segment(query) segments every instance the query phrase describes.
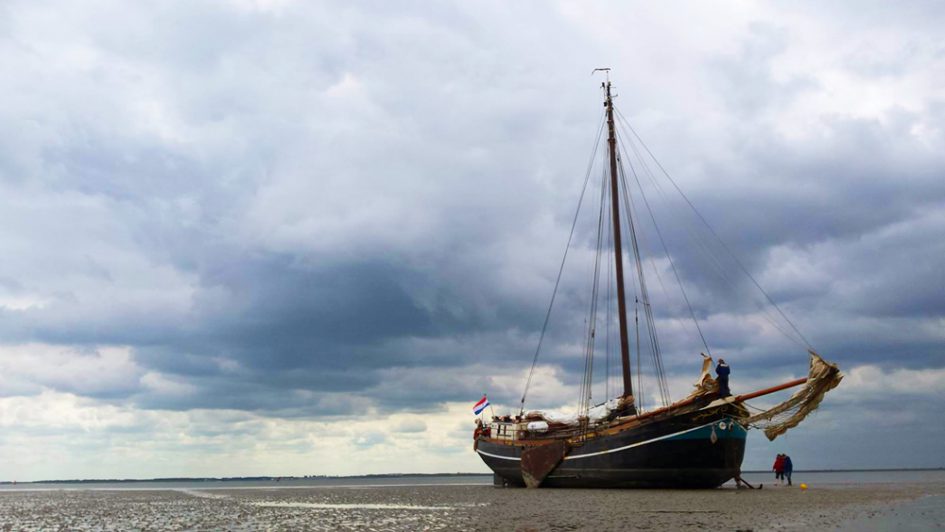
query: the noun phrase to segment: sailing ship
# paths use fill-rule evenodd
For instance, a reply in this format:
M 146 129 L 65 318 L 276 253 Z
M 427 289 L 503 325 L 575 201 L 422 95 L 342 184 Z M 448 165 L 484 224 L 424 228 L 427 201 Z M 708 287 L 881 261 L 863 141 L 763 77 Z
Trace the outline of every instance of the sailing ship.
M 585 371 L 579 414 L 569 419 L 556 418 L 541 411 L 525 411 L 525 398 L 533 377 L 530 371 L 518 416 L 493 417 L 490 423 L 479 420 L 473 448 L 494 473 L 497 486 L 627 488 L 715 488 L 732 479 L 740 480 L 740 470 L 749 428 L 763 428 L 770 440 L 795 426 L 817 407 L 827 391 L 835 387 L 842 377 L 837 366 L 821 359 L 808 344 L 810 365 L 809 376 L 752 393 L 723 396 L 711 374 L 713 359 L 704 354 L 702 370 L 694 391 L 682 400 L 670 402 L 661 362 L 657 336 L 640 255 L 641 251 L 629 190 L 627 172 L 623 165 L 621 143 L 618 139 L 612 88 L 609 78 L 602 85 L 605 111 L 598 137 L 602 137 L 603 121 L 607 121 L 606 164 L 602 168 L 597 254 L 590 320 L 585 333 Z M 615 282 L 615 292 L 622 392 L 604 404 L 591 408 L 593 354 L 596 335 L 598 289 L 604 277 Z M 663 406 L 645 410 L 634 395 L 629 321 L 622 232 L 626 227 L 635 265 L 634 288 L 637 370 L 640 374 L 640 352 L 639 309 L 641 305 L 647 326 L 645 337 L 650 345 Z M 802 386 L 787 400 L 767 410 L 750 411 L 745 401 L 796 386 Z M 613 254 L 612 271 L 601 275 L 601 250 Z M 550 305 L 532 367 L 533 373 L 551 312 Z M 769 296 L 768 301 L 799 335 L 801 334 Z M 694 321 L 699 326 L 688 297 L 684 298 Z M 600 243 L 608 236 L 610 247 Z

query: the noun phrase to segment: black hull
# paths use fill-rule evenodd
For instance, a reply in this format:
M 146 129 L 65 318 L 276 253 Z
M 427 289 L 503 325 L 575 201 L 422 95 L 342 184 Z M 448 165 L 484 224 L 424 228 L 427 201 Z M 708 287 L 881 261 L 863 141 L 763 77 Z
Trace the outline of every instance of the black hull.
M 614 434 L 595 438 L 572 448 L 566 457 L 542 482 L 541 487 L 588 488 L 715 488 L 739 474 L 744 453 L 747 430 L 722 411 L 711 412 L 699 411 L 653 422 Z M 477 451 L 486 464 L 510 485 L 524 486 L 520 462 L 523 447 L 484 439 L 479 441 Z

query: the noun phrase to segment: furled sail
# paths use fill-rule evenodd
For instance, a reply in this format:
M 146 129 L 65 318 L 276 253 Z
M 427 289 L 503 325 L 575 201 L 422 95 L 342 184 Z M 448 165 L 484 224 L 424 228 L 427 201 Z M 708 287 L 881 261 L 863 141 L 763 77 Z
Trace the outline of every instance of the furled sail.
M 527 412 L 524 416 L 525 421 L 543 421 L 553 425 L 577 427 L 584 423 L 593 425 L 613 418 L 626 410 L 632 405 L 634 400 L 632 396 L 611 399 L 604 403 L 588 409 L 586 415 L 562 412 L 554 410 L 535 410 Z
M 809 351 L 811 357 L 809 375 L 805 385 L 785 401 L 771 408 L 750 417 L 746 420 L 748 424 L 763 428 L 767 438 L 772 441 L 788 430 L 796 426 L 812 412 L 817 409 L 826 393 L 837 386 L 843 377 L 836 364 L 825 362 L 815 351 Z
M 711 373 L 714 361 L 712 357 L 702 354 L 703 360 L 700 376 L 694 384 L 694 390 L 685 400 L 693 399 L 702 396 L 706 396 L 718 393 L 718 382 L 712 377 Z

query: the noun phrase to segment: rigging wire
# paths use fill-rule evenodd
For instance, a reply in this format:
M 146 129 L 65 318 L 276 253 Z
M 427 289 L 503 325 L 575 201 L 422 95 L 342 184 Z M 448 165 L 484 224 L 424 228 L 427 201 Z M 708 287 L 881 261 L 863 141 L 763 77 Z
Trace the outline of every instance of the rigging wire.
M 638 408 L 642 405 L 643 392 L 641 339 L 639 323 L 639 308 L 642 302 L 650 352 L 656 374 L 660 398 L 664 406 L 671 403 L 656 325 L 645 277 L 641 252 L 642 235 L 639 242 L 636 228 L 642 227 L 637 217 L 622 154 L 635 155 L 639 163 L 639 170 L 631 158 L 626 159 L 630 173 L 638 189 L 689 312 L 706 352 L 712 354 L 657 220 L 640 178 L 641 171 L 668 205 L 669 200 L 647 161 L 652 160 L 692 211 L 743 273 L 748 277 L 793 332 L 783 329 L 766 307 L 762 304 L 763 315 L 782 335 L 810 349 L 812 345 L 763 288 L 690 200 L 622 114 L 616 109 L 618 127 L 633 134 L 626 135 L 631 151 L 627 151 L 622 139 L 618 138 L 619 148 L 617 155 L 619 190 L 628 209 L 624 222 L 628 226 L 637 273 L 637 285 L 633 283 L 635 306 L 634 316 L 636 335 L 638 391 Z M 601 282 L 601 261 L 604 254 L 613 259 L 614 247 L 605 248 L 603 242 L 612 238 L 609 224 L 604 223 L 605 217 L 610 216 L 606 170 L 602 171 L 601 205 L 598 213 L 597 238 L 590 305 L 586 325 L 584 376 L 580 389 L 580 412 L 586 418 L 592 403 L 594 382 L 593 373 Z M 521 400 L 520 414 L 524 413 L 525 401 L 533 378 L 579 218 L 601 142 L 606 116 L 601 119 L 568 238 L 531 366 L 527 376 Z M 611 363 L 611 341 L 613 261 L 609 260 L 606 272 L 605 387 L 605 396 L 610 397 Z M 688 235 L 710 259 L 717 272 L 731 287 L 737 288 L 718 256 L 688 225 L 682 224 Z M 649 256 L 649 261 L 667 298 L 669 297 L 654 258 Z M 648 158 L 639 150 L 634 138 L 647 154 Z
M 638 407 L 638 411 L 642 410 L 644 405 L 643 402 L 645 395 L 643 384 L 641 365 L 641 353 L 639 327 L 639 299 L 635 294 L 635 325 L 636 347 L 637 376 L 638 384 L 638 394 L 639 398 L 636 402 Z
M 770 296 L 761 286 L 744 265 L 716 232 L 701 213 L 688 198 L 675 181 L 662 165 L 636 131 L 622 115 L 618 110 L 618 114 L 633 135 L 644 149 L 660 170 L 666 177 L 681 196 L 689 207 L 715 238 L 723 248 L 727 252 L 742 271 L 752 282 L 759 291 L 764 295 L 767 300 L 777 311 L 809 349 L 812 349 L 812 345 Z
M 646 322 L 648 335 L 650 340 L 651 353 L 656 371 L 659 392 L 661 400 L 664 406 L 669 405 L 669 394 L 664 371 L 658 337 L 643 268 L 638 240 L 634 222 L 635 216 L 635 208 L 629 194 L 626 182 L 622 159 L 618 157 L 618 175 L 625 203 L 628 213 L 627 220 L 635 262 Z
M 669 251 L 652 209 L 646 195 L 633 164 L 632 160 L 628 159 L 628 164 L 630 167 L 631 173 L 636 183 L 661 245 L 671 267 L 673 273 L 685 302 L 691 318 L 694 323 L 707 354 L 711 356 L 711 352 L 705 337 L 694 312 L 692 305 L 682 282 L 674 261 Z M 619 140 L 622 147 L 623 145 L 622 140 Z
M 695 232 L 688 224 L 681 224 L 687 235 L 706 256 L 719 276 L 735 293 L 738 289 L 736 282 L 730 277 L 718 256 L 708 246 Z M 804 348 L 809 348 L 802 336 L 800 339 L 784 328 L 784 323 L 779 321 L 776 314 L 771 311 L 768 305 L 760 304 L 758 308 L 762 312 L 762 316 L 782 335 Z M 641 165 L 645 175 L 656 190 L 661 199 L 669 205 L 669 200 L 646 161 L 646 159 L 634 143 L 631 135 L 626 135 L 629 143 Z M 619 115 L 618 125 L 626 132 L 626 128 L 630 127 L 625 117 Z M 726 250 L 732 259 L 738 260 L 731 251 Z M 659 163 L 650 152 L 650 156 L 659 166 Z M 716 240 L 720 240 L 716 234 Z M 638 137 L 634 131 L 634 135 Z
M 610 399 L 610 388 L 611 380 L 613 376 L 612 371 L 617 365 L 610 362 L 616 362 L 616 355 L 611 346 L 611 329 L 614 311 L 613 307 L 615 302 L 613 298 L 614 266 L 613 247 L 608 248 L 607 257 L 605 261 L 607 265 L 607 284 L 605 304 L 606 305 L 605 328 L 605 398 Z M 605 240 L 609 242 L 612 237 L 612 229 L 610 224 L 607 224 L 606 229 Z M 605 206 L 606 211 L 605 216 L 608 220 L 611 216 L 610 204 Z
M 738 286 L 728 273 L 716 253 L 711 250 L 703 239 L 698 236 L 689 224 L 680 224 L 687 235 L 695 245 L 709 260 L 711 265 L 722 280 L 726 282 L 733 292 L 737 292 Z M 628 142 L 637 158 L 649 182 L 657 192 L 659 197 L 669 206 L 670 201 L 659 182 L 655 177 L 646 160 L 633 142 L 631 135 L 625 135 L 630 139 Z M 785 337 L 805 348 L 805 344 L 782 327 L 782 323 L 777 320 L 777 315 L 772 313 L 767 305 L 761 304 L 759 308 L 764 318 Z M 617 125 L 623 129 L 626 119 L 619 115 L 620 120 Z
M 738 288 L 737 284 L 730 276 L 719 258 L 688 224 L 681 224 L 687 235 L 700 251 L 710 260 L 710 264 L 714 270 L 733 292 L 737 292 Z M 762 303 L 759 307 L 763 317 L 784 336 L 802 347 L 806 347 L 805 344 L 783 327 L 783 323 L 779 323 L 777 316 L 770 310 L 769 306 Z M 651 185 L 656 189 L 659 196 L 668 206 L 670 201 L 636 146 L 631 140 L 630 145 L 639 160 L 644 171 L 644 175 L 648 178 Z
M 520 415 L 524 413 L 524 405 L 528 390 L 530 386 L 543 342 L 560 283 L 570 247 L 573 238 L 584 197 L 599 147 L 605 121 L 602 115 L 586 172 L 581 192 L 562 259 L 549 305 L 544 320 L 538 343 L 526 381 L 520 404 Z
M 603 231 L 606 191 L 606 187 L 602 185 L 597 230 L 594 269 L 592 281 L 591 298 L 588 313 L 585 346 L 585 360 L 583 380 L 580 389 L 580 400 L 579 411 L 581 416 L 587 417 L 592 397 L 593 356 L 596 336 L 598 296 L 599 292 L 600 269 L 603 241 L 602 235 Z

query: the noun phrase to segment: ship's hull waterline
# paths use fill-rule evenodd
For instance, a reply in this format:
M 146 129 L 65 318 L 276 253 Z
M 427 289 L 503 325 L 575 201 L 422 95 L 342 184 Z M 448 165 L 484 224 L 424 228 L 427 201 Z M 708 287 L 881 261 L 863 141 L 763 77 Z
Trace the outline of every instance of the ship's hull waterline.
M 741 424 L 721 412 L 711 415 L 703 411 L 701 416 L 685 415 L 654 421 L 639 427 L 591 439 L 578 446 L 573 446 L 568 454 L 542 481 L 541 487 L 586 488 L 715 488 L 738 475 L 744 454 L 747 431 Z M 524 446 L 481 439 L 477 451 L 486 464 L 508 485 L 525 486 L 521 468 L 521 457 Z

